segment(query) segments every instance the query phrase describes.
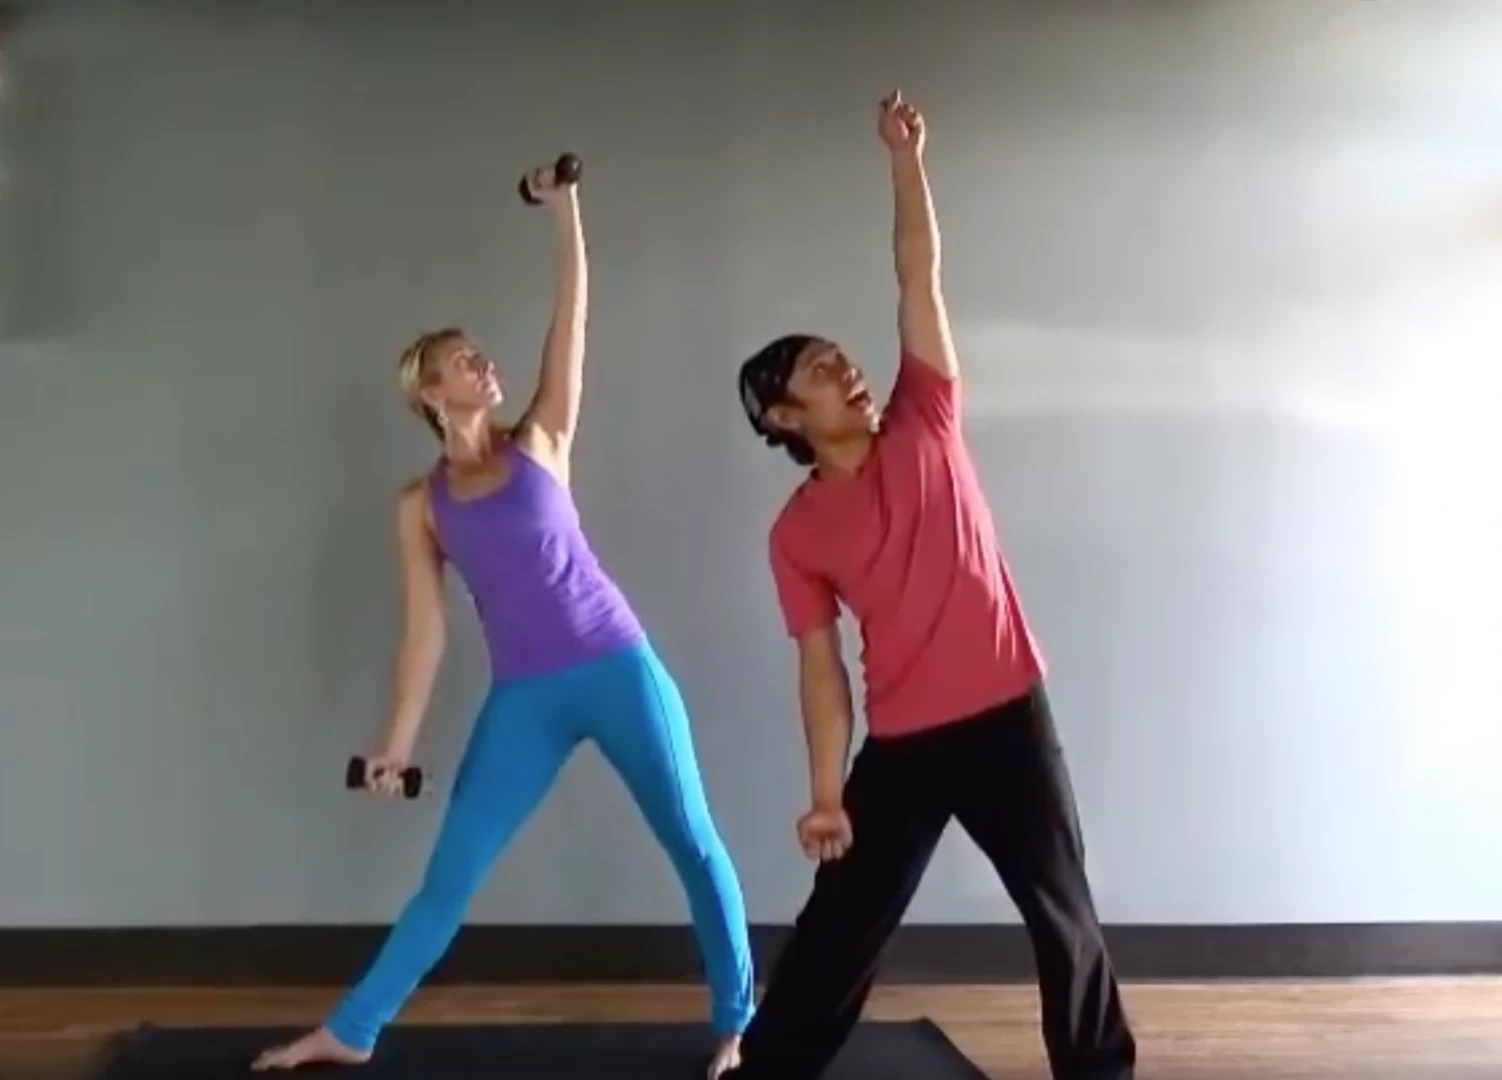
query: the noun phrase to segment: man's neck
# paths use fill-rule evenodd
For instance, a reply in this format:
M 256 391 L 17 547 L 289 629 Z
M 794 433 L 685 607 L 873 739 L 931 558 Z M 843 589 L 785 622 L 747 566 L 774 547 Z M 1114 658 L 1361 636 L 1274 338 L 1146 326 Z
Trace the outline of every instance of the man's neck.
M 866 434 L 859 437 L 830 444 L 817 449 L 814 470 L 818 477 L 837 480 L 851 478 L 857 474 L 869 455 L 874 443 L 874 435 Z

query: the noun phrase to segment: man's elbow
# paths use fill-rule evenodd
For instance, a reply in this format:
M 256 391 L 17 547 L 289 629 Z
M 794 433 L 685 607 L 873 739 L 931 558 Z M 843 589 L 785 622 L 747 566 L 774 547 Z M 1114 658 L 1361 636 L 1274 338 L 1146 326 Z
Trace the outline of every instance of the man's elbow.
M 848 679 L 843 660 L 837 626 L 831 625 L 805 634 L 799 640 L 799 675 L 804 691 L 821 701 L 843 694 L 848 686 Z
M 896 265 L 896 275 L 900 293 L 905 296 L 932 298 L 937 298 L 940 292 L 941 270 L 939 259 L 935 256 L 927 254 L 905 256 L 899 259 Z
M 799 670 L 800 682 L 804 692 L 823 702 L 843 687 L 846 676 L 842 660 L 837 656 L 831 656 L 821 653 L 803 655 L 800 659 Z

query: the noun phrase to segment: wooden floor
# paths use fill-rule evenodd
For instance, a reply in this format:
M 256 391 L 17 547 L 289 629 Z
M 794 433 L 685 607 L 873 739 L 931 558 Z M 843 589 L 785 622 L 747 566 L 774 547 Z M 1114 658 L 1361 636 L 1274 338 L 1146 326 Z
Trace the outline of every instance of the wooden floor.
M 1308 984 L 1139 985 L 1127 988 L 1127 1001 L 1140 1040 L 1140 1080 L 1279 1080 L 1357 1077 L 1388 1080 L 1495 1080 L 1502 1077 L 1502 980 L 1464 980 Z M 302 1025 L 317 1018 L 332 1000 L 331 992 L 190 990 L 0 991 L 0 1079 L 62 1080 L 86 1076 L 103 1038 L 139 1023 L 237 1025 Z M 896 987 L 879 990 L 869 1012 L 883 1018 L 933 1017 L 992 1078 L 1046 1078 L 1037 1033 L 1035 994 L 1031 987 Z M 695 988 L 600 987 L 435 989 L 418 993 L 403 1021 L 468 1022 L 695 1019 L 704 1015 L 703 993 Z

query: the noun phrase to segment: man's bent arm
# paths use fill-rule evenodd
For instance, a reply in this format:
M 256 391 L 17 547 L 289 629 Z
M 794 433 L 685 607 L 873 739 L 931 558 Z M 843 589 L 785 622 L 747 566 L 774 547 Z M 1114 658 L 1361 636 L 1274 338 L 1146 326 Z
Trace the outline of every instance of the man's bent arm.
M 842 659 L 837 624 L 831 624 L 807 633 L 798 638 L 799 694 L 809 758 L 812 802 L 814 806 L 834 807 L 840 805 L 851 738 L 853 711 L 848 674 Z

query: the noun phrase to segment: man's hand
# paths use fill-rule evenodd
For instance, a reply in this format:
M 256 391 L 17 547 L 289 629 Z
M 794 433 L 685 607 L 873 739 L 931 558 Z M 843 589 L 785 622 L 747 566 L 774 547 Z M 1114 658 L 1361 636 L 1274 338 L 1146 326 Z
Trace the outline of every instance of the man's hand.
M 852 825 L 846 812 L 841 805 L 816 806 L 800 818 L 796 827 L 800 845 L 808 858 L 821 862 L 833 861 L 842 857 L 853 843 Z
M 902 99 L 900 91 L 894 91 L 881 101 L 878 119 L 878 132 L 883 142 L 892 153 L 905 152 L 921 157 L 926 139 L 926 130 L 922 115 L 915 107 Z

